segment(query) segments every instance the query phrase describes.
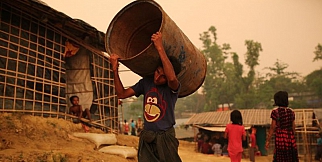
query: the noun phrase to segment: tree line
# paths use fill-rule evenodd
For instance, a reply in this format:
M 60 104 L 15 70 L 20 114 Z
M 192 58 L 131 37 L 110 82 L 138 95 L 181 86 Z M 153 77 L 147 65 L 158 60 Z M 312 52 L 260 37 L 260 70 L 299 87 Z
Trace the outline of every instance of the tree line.
M 177 118 L 184 117 L 184 114 L 205 112 L 206 111 L 215 111 L 221 107 L 229 107 L 230 109 L 273 108 L 273 103 L 272 99 L 274 93 L 281 90 L 287 91 L 290 96 L 297 95 L 296 100 L 290 101 L 290 107 L 295 108 L 322 108 L 322 68 L 318 69 L 303 77 L 296 72 L 289 72 L 287 63 L 277 60 L 272 67 L 265 67 L 270 71 L 264 75 L 255 70 L 259 63 L 259 58 L 260 54 L 263 50 L 261 43 L 253 40 L 245 40 L 245 45 L 247 50 L 245 54 L 245 61 L 243 65 L 239 59 L 239 55 L 235 52 L 231 52 L 230 44 L 225 43 L 220 46 L 217 42 L 216 27 L 211 26 L 208 30 L 199 35 L 203 45 L 201 51 L 205 56 L 207 63 L 207 70 L 205 80 L 200 90 L 186 97 L 178 99 L 175 112 Z M 138 102 L 130 102 L 128 111 L 124 109 L 127 118 L 142 115 L 142 98 Z M 322 45 L 318 44 L 315 49 L 313 61 L 322 61 Z M 315 100 L 308 103 L 308 95 Z
M 273 103 L 272 99 L 274 93 L 280 90 L 287 91 L 290 95 L 296 95 L 297 99 L 290 102 L 290 107 L 295 108 L 322 108 L 322 69 L 318 69 L 303 77 L 296 72 L 289 72 L 287 63 L 277 60 L 272 67 L 266 67 L 269 71 L 267 74 L 261 74 L 255 70 L 259 63 L 259 55 L 263 51 L 261 43 L 251 40 L 245 40 L 245 44 L 247 51 L 245 54 L 245 62 L 243 65 L 239 60 L 239 55 L 235 52 L 230 52 L 231 48 L 229 44 L 218 45 L 217 40 L 216 28 L 212 25 L 208 30 L 199 35 L 203 45 L 201 52 L 205 55 L 207 62 L 207 71 L 205 80 L 201 90 L 185 98 L 179 99 L 176 106 L 177 117 L 181 116 L 182 112 L 188 112 L 197 113 L 207 111 L 215 111 L 221 107 L 226 107 L 238 109 L 263 108 L 273 108 Z M 318 44 L 315 49 L 313 61 L 318 61 L 322 60 L 322 45 Z M 307 95 L 315 99 L 313 103 L 308 102 Z

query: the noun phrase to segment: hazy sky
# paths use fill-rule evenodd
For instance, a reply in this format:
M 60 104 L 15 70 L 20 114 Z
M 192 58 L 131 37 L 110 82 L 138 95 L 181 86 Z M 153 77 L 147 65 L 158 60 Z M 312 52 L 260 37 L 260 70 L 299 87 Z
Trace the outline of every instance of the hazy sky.
M 156 0 L 167 14 L 188 37 L 193 44 L 198 48 L 202 48 L 202 43 L 199 39 L 199 34 L 208 30 L 211 25 L 217 28 L 217 44 L 229 43 L 232 48 L 231 52 L 237 52 L 242 63 L 244 63 L 244 55 L 246 51 L 245 40 L 253 40 L 261 43 L 263 50 L 260 54 L 259 60 L 260 65 L 255 69 L 259 72 L 264 73 L 268 71 L 262 69 L 265 67 L 273 67 L 277 59 L 289 65 L 287 70 L 298 72 L 303 76 L 322 67 L 322 61 L 318 61 L 312 62 L 314 55 L 314 51 L 318 43 L 322 44 L 322 0 Z M 111 21 L 118 12 L 133 0 L 43 0 L 51 7 L 73 18 L 81 19 L 101 31 L 105 33 Z M 129 86 L 135 83 L 141 77 L 131 72 L 121 72 L 121 78 L 125 86 Z

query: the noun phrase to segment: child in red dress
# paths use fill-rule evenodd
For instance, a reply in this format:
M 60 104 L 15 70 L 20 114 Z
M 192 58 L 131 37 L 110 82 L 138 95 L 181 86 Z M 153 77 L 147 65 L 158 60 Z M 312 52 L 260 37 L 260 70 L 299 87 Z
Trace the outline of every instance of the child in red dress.
M 231 160 L 231 162 L 241 162 L 242 154 L 243 150 L 242 145 L 242 140 L 246 140 L 246 134 L 245 129 L 243 125 L 242 116 L 239 110 L 233 110 L 230 115 L 231 120 L 232 122 L 231 124 L 227 124 L 225 131 L 225 138 L 228 138 L 228 153 Z

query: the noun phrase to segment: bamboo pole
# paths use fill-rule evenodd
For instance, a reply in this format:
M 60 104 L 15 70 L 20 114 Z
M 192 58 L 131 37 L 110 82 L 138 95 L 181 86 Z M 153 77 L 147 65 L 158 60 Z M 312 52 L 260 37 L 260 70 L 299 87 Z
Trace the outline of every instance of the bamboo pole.
M 99 91 L 98 86 L 97 80 L 93 80 L 94 84 L 95 82 L 96 89 L 95 87 L 96 91 L 96 98 L 100 98 L 99 92 L 97 91 Z M 97 106 L 99 114 L 99 119 L 102 120 L 101 113 L 101 109 L 99 105 L 99 102 L 97 102 Z M 95 70 L 97 70 L 95 66 L 93 68 L 93 75 L 97 77 L 99 77 L 97 75 L 97 71 Z M 92 55 L 93 61 L 93 63 L 94 65 L 96 60 L 95 55 Z

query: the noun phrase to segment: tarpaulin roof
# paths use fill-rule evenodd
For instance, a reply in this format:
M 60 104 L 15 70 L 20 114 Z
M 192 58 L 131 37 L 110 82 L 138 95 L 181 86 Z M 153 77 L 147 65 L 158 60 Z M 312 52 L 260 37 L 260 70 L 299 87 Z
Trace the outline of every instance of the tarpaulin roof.
M 82 20 L 78 19 L 74 19 L 65 14 L 54 9 L 49 6 L 41 0 L 1 0 L 4 2 L 16 7 L 21 11 L 25 12 L 27 14 L 31 14 L 35 18 L 42 21 L 42 22 L 47 24 L 48 26 L 60 31 L 69 36 L 79 43 L 85 46 L 87 45 L 91 46 L 99 51 L 105 51 L 105 43 L 104 39 L 106 34 L 100 31 L 99 31 L 94 27 L 90 25 Z

